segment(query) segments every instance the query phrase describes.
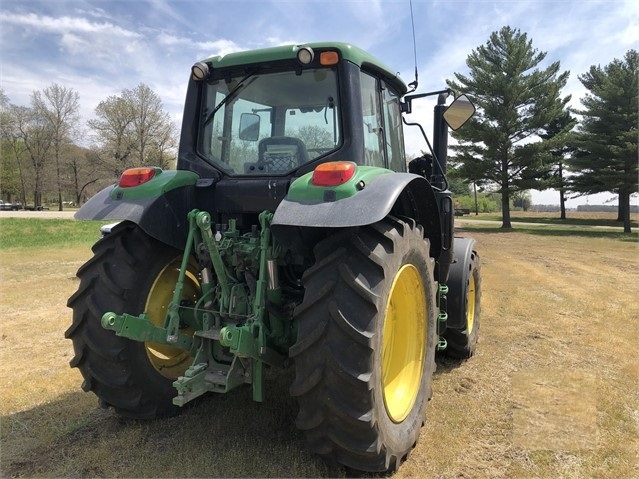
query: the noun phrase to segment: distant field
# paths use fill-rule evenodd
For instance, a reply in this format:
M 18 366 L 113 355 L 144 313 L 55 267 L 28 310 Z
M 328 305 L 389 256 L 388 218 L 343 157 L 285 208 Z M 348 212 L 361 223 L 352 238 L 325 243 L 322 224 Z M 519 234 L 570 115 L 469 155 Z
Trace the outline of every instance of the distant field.
M 476 237 L 482 261 L 483 287 L 480 341 L 476 357 L 461 363 L 439 357 L 433 395 L 418 445 L 394 478 L 419 477 L 445 479 L 575 478 L 629 479 L 639 477 L 639 248 L 637 233 L 631 235 L 579 225 L 527 226 L 503 233 L 496 224 L 468 224 L 459 234 Z M 82 392 L 80 373 L 67 365 L 73 355 L 71 342 L 62 337 L 72 318 L 65 301 L 79 285 L 74 273 L 89 257 L 99 224 L 58 220 L 38 226 L 29 220 L 15 221 L 0 218 L 0 296 L 4 313 L 0 343 L 2 388 L 0 477 L 346 477 L 347 471 L 330 468 L 307 451 L 302 434 L 294 428 L 295 406 L 287 391 L 290 374 L 269 374 L 264 404 L 252 403 L 249 389 L 239 389 L 225 396 L 209 396 L 175 418 L 146 422 L 121 420 L 111 411 L 98 409 L 95 396 Z

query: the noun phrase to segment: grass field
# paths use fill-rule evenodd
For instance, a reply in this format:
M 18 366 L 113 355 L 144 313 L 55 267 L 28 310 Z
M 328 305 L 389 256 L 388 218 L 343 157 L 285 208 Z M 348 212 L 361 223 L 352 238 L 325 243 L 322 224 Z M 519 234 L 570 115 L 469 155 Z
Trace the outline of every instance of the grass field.
M 511 214 L 511 220 L 514 224 L 518 222 L 556 225 L 563 226 L 585 226 L 608 227 L 623 230 L 623 224 L 616 220 L 616 214 L 593 212 L 579 212 L 567 211 L 565 220 L 560 219 L 558 212 L 551 213 L 547 212 L 527 212 L 513 211 Z M 502 218 L 500 213 L 488 214 L 483 213 L 478 215 L 471 214 L 458 219 L 475 219 L 485 221 L 496 221 L 501 222 Z M 631 228 L 638 228 L 638 214 L 631 214 Z
M 394 478 L 422 477 L 443 479 L 546 478 L 639 479 L 639 246 L 637 235 L 579 225 L 529 226 L 503 232 L 495 224 L 467 224 L 459 233 L 477 239 L 482 262 L 483 286 L 480 341 L 476 357 L 461 363 L 439 357 L 434 382 L 434 395 L 418 445 Z M 269 374 L 264 404 L 252 403 L 249 389 L 240 389 L 224 396 L 208 396 L 176 418 L 144 422 L 119 419 L 112 411 L 97 408 L 97 398 L 81 391 L 81 375 L 67 365 L 73 355 L 71 342 L 63 338 L 72 316 L 65 302 L 79 285 L 74 273 L 88 258 L 99 224 L 56 220 L 37 225 L 28 220 L 0 219 L 0 298 L 4 313 L 1 335 L 1 442 L 0 477 L 346 477 L 347 471 L 331 468 L 307 452 L 302 434 L 294 428 L 295 404 L 286 393 L 291 374 Z

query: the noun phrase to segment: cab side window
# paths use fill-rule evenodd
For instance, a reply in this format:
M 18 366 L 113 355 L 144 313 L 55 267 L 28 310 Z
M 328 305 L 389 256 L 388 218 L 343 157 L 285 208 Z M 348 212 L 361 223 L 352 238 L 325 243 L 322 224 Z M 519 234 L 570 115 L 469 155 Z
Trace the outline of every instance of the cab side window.
M 377 79 L 372 76 L 362 72 L 360 78 L 362 97 L 362 106 L 363 128 L 365 155 L 364 164 L 370 166 L 385 167 L 385 157 L 383 131 L 382 110 Z
M 362 71 L 360 78 L 362 96 L 362 110 L 365 156 L 364 165 L 389 168 L 394 171 L 402 172 L 406 171 L 404 143 L 400 105 L 400 97 L 384 82 Z
M 384 83 L 382 92 L 383 102 L 383 113 L 386 153 L 390 169 L 397 172 L 402 172 L 406 170 L 404 143 L 400 105 L 400 98 Z

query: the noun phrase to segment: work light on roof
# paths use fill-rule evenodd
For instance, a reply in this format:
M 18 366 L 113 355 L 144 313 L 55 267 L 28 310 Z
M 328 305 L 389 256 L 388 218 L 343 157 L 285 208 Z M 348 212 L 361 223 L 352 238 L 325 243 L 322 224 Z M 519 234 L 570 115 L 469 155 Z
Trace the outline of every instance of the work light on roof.
M 207 78 L 209 74 L 209 68 L 207 64 L 203 62 L 196 62 L 192 67 L 192 76 L 193 80 L 197 81 L 201 81 Z
M 300 63 L 304 65 L 308 65 L 312 62 L 314 58 L 314 54 L 313 50 L 309 47 L 304 46 L 299 49 L 297 53 L 297 58 Z

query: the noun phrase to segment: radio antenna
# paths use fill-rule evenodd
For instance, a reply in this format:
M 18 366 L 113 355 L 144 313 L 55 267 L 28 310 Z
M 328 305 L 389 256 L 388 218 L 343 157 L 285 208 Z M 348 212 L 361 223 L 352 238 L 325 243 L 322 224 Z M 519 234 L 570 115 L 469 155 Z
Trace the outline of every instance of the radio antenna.
M 415 80 L 407 85 L 412 89 L 408 93 L 414 92 L 418 86 L 418 77 L 417 60 L 416 45 L 416 41 L 414 21 L 412 2 L 412 0 L 409 0 L 410 10 L 411 16 L 412 32 L 413 38 L 414 58 L 415 72 L 414 70 L 415 76 Z

